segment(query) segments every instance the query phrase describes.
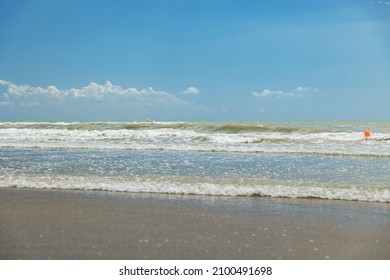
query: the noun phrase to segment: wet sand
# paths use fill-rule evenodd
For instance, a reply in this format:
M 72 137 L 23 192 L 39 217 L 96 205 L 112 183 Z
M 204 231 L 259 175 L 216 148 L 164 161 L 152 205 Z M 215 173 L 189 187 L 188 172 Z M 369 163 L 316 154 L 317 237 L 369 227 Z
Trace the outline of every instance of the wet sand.
M 379 259 L 390 259 L 390 204 L 310 199 L 283 199 L 252 197 L 219 197 L 120 193 L 93 191 L 74 191 L 0 188 L 0 259 L 184 259 Z

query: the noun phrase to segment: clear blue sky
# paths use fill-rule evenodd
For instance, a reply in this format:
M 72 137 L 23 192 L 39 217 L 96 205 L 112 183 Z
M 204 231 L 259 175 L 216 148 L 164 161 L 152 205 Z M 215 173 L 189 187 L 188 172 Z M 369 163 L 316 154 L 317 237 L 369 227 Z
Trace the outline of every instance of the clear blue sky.
M 293 0 L 275 1 L 263 0 L 146 0 L 42 1 L 0 0 L 0 120 L 142 120 L 146 118 L 160 120 L 390 120 L 390 1 L 342 0 Z

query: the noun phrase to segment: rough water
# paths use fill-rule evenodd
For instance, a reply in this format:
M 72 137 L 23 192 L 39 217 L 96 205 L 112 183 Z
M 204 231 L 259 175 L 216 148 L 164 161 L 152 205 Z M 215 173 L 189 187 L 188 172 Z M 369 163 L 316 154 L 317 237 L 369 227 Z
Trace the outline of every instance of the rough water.
M 56 122 L 0 122 L 0 187 L 48 188 L 98 190 L 135 192 L 241 196 L 302 197 L 386 202 L 390 202 L 390 122 L 176 122 L 146 122 Z M 365 139 L 363 132 L 369 128 L 374 134 Z

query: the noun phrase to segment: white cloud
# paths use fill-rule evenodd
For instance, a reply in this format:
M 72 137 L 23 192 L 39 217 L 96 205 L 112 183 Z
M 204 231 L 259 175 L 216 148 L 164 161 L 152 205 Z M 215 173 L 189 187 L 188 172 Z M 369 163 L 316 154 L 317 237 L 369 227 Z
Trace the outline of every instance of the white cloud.
M 390 1 L 368 1 L 369 4 L 373 4 L 384 5 L 390 6 Z
M 8 84 L 9 84 L 9 82 L 4 80 L 1 80 L 0 78 L 0 86 L 4 86 Z
M 191 87 L 193 86 L 189 87 L 185 90 L 180 93 L 182 94 L 198 94 L 201 92 L 195 87 Z
M 300 86 L 290 91 L 277 90 L 263 89 L 265 90 L 259 92 L 255 91 L 250 92 L 252 95 L 258 97 L 271 97 L 271 96 L 280 98 L 285 97 L 302 97 L 302 94 L 305 93 L 314 92 L 318 89 L 311 87 L 304 86 Z
M 279 98 L 286 97 L 291 97 L 295 96 L 295 94 L 290 92 L 285 92 L 281 90 L 272 90 L 266 89 L 260 92 L 253 91 L 250 93 L 254 96 L 259 97 L 265 97 L 274 96 Z
M 16 85 L 9 81 L 0 80 L 0 106 L 10 106 L 12 105 L 24 107 L 28 107 L 37 106 L 49 103 L 60 104 L 65 102 L 79 99 L 100 102 L 108 102 L 122 100 L 127 100 L 142 103 L 150 103 L 154 104 L 158 103 L 162 105 L 175 104 L 186 104 L 187 102 L 178 98 L 174 95 L 167 92 L 156 90 L 151 87 L 142 89 L 130 88 L 123 88 L 108 81 L 104 84 L 100 84 L 92 82 L 88 85 L 82 88 L 60 89 L 53 85 L 46 88 L 40 87 L 35 87 L 28 85 Z
M 267 89 L 266 89 L 261 92 L 252 91 L 252 95 L 253 95 L 257 97 L 264 97 L 268 96 L 272 94 L 272 91 Z
M 306 86 L 300 86 L 296 88 L 292 91 L 297 92 L 314 92 L 319 91 L 315 88 Z

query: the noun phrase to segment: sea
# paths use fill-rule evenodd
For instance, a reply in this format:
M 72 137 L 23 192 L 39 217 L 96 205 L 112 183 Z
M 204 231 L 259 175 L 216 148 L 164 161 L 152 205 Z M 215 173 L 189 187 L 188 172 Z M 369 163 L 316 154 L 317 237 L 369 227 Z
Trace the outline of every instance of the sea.
M 278 122 L 254 121 L 250 122 L 170 121 L 146 121 L 106 122 L 0 122 L 0 187 L 59 189 L 118 192 L 218 196 L 251 196 L 330 199 L 355 201 L 390 202 L 390 122 Z M 372 137 L 365 138 L 364 130 L 372 130 Z

